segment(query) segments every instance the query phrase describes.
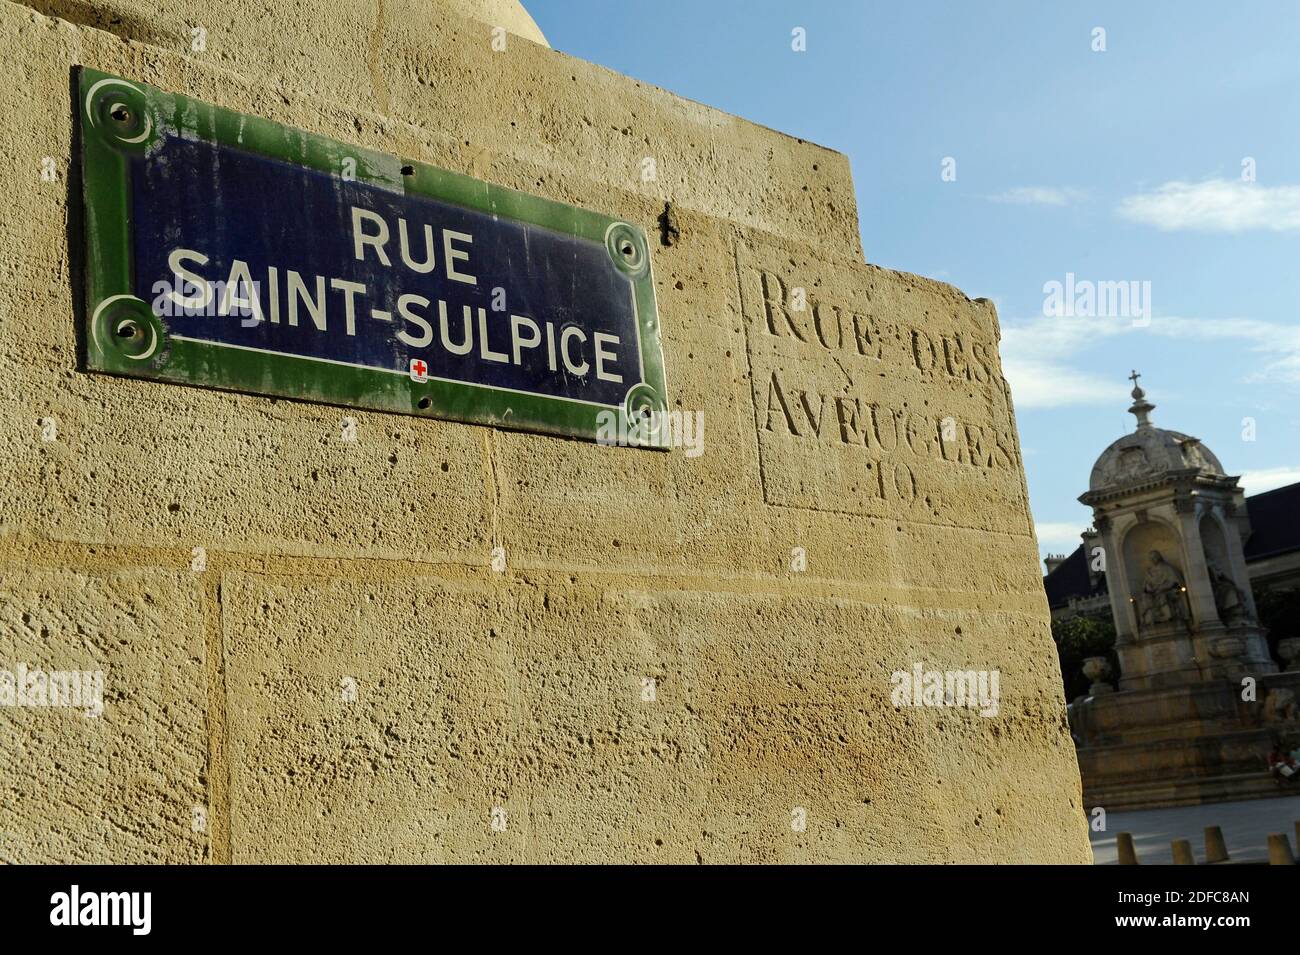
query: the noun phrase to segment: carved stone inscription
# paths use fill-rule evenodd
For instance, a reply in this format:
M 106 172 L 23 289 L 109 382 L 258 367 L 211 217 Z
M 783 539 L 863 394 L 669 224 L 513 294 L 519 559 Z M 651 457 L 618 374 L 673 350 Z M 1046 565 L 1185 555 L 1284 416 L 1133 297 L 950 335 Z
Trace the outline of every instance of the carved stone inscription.
M 833 266 L 773 247 L 741 245 L 738 249 L 739 278 L 765 500 L 770 504 L 1018 534 L 1029 532 L 1022 464 L 1007 388 L 998 360 L 996 319 L 990 304 L 969 301 L 952 287 L 877 268 Z

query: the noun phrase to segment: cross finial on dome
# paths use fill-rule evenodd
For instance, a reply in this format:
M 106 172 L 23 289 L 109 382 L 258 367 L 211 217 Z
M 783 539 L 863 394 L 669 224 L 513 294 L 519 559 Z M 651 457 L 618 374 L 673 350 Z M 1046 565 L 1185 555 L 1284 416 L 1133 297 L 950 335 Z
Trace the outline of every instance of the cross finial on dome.
M 1131 393 L 1135 403 L 1127 410 L 1138 418 L 1137 430 L 1154 427 L 1149 418 L 1150 412 L 1155 409 L 1155 405 L 1145 400 L 1145 392 L 1137 383 L 1141 375 L 1134 369 L 1128 379 L 1134 382 L 1134 387 Z

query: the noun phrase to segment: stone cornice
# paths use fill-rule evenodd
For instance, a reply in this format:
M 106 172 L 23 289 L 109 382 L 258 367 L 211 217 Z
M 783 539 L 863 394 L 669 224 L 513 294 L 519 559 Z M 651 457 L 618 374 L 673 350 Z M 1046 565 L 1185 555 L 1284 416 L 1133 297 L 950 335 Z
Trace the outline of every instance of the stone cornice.
M 1085 492 L 1077 498 L 1083 504 L 1093 506 L 1146 492 L 1173 486 L 1176 493 L 1181 490 L 1189 491 L 1201 487 L 1226 491 L 1236 490 L 1239 476 L 1222 476 L 1205 474 L 1198 467 L 1170 470 L 1132 482 Z

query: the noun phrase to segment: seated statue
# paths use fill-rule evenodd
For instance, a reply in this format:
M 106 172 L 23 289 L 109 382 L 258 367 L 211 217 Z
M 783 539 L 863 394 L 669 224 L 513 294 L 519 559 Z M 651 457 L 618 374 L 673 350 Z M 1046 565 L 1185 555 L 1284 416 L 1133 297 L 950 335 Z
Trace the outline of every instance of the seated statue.
M 1143 581 L 1142 621 L 1146 626 L 1184 620 L 1187 615 L 1184 582 L 1178 570 L 1166 561 L 1159 550 L 1152 550 L 1149 555 L 1150 562 Z
M 1224 623 L 1247 616 L 1247 611 L 1241 590 L 1232 579 L 1215 560 L 1211 559 L 1207 561 L 1207 569 L 1213 591 L 1215 603 L 1220 618 Z

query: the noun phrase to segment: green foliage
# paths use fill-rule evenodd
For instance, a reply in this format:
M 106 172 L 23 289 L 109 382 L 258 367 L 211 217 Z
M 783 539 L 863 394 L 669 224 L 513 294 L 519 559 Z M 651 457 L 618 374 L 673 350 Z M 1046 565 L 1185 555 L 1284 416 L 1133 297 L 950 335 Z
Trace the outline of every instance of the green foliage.
M 1082 672 L 1083 660 L 1088 657 L 1105 655 L 1110 661 L 1113 675 L 1107 682 L 1113 682 L 1119 675 L 1118 659 L 1114 651 L 1116 635 L 1112 619 L 1107 617 L 1078 616 L 1065 620 L 1053 620 L 1051 628 L 1053 639 L 1056 645 L 1065 689 L 1065 698 L 1068 702 L 1087 694 L 1090 681 Z

